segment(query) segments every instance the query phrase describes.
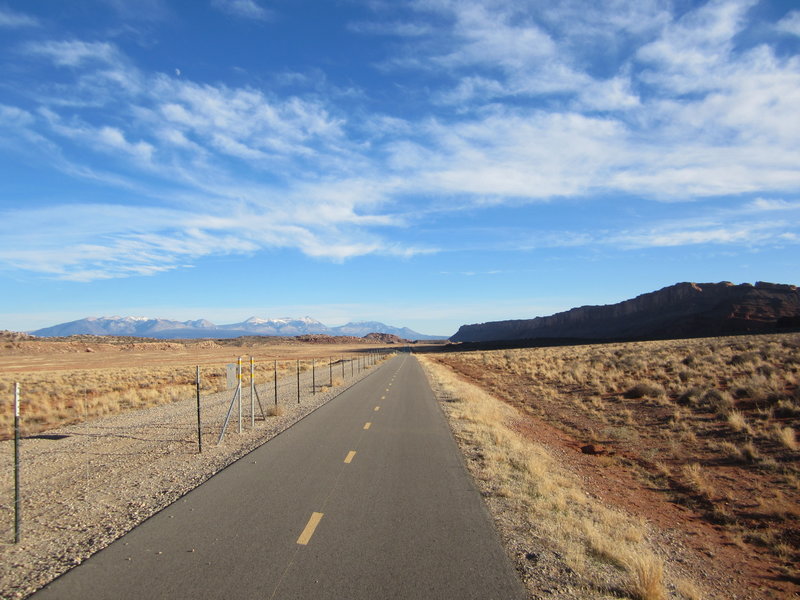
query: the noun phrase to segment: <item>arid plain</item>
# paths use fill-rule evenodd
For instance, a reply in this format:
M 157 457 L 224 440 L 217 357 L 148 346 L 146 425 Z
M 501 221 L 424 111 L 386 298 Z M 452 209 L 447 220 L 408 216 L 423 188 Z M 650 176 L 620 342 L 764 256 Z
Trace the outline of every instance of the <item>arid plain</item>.
M 0 340 L 0 439 L 8 439 L 13 425 L 12 404 L 14 383 L 19 382 L 21 391 L 21 413 L 26 434 L 37 433 L 59 425 L 186 398 L 194 393 L 197 366 L 201 367 L 201 386 L 204 391 L 221 391 L 226 385 L 226 365 L 243 358 L 243 382 L 249 386 L 251 355 L 254 359 L 256 383 L 273 381 L 276 360 L 279 379 L 299 368 L 303 373 L 315 367 L 320 386 L 331 383 L 329 363 L 364 355 L 387 345 L 356 338 L 328 338 L 324 336 L 308 336 L 306 342 L 290 338 L 239 338 L 231 340 L 148 340 L 122 337 L 74 336 L 54 339 L 36 338 L 14 333 L 3 333 Z
M 793 597 L 800 589 L 800 474 L 797 432 L 800 416 L 800 334 L 785 334 L 540 348 L 431 352 L 423 359 L 470 468 L 491 510 L 508 550 L 534 598 L 543 593 L 555 598 L 632 597 L 640 600 Z M 194 392 L 195 368 L 200 365 L 204 392 L 225 387 L 225 365 L 244 357 L 245 384 L 249 383 L 249 356 L 254 356 L 258 384 L 272 382 L 276 360 L 279 378 L 290 381 L 299 364 L 305 377 L 314 364 L 320 390 L 337 381 L 340 358 L 358 357 L 391 344 L 321 338 L 307 341 L 254 338 L 231 340 L 168 341 L 83 337 L 51 341 L 6 333 L 0 349 L 0 399 L 3 436 L 10 435 L 12 382 L 21 382 L 25 435 L 66 424 L 186 398 Z
M 449 412 L 462 424 L 456 429 L 468 462 L 516 556 L 518 570 L 534 579 L 554 547 L 560 555 L 553 580 L 532 594 L 562 588 L 564 597 L 601 598 L 620 594 L 645 600 L 665 598 L 793 598 L 800 590 L 800 467 L 796 433 L 800 416 L 800 334 L 787 334 L 542 348 L 460 352 L 432 355 Z

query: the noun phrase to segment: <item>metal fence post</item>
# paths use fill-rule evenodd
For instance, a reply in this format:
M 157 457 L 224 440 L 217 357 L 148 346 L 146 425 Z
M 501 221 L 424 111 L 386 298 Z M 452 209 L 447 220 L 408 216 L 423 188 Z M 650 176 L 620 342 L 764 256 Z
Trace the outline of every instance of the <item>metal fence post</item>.
M 242 431 L 242 400 L 241 396 L 242 380 L 242 358 L 238 356 L 238 362 L 237 375 L 238 383 L 237 387 L 238 391 L 238 431 L 241 435 Z
M 14 388 L 14 491 L 14 512 L 15 516 L 14 529 L 14 544 L 19 543 L 20 539 L 21 507 L 20 496 L 20 480 L 19 449 L 20 429 L 19 406 L 19 383 L 15 383 Z
M 296 367 L 297 389 L 297 401 L 299 405 L 300 403 L 300 362 L 298 358 L 297 360 Z
M 251 428 L 254 428 L 255 424 L 254 411 L 254 398 L 255 394 L 254 387 L 255 387 L 254 380 L 254 359 L 252 355 L 250 358 L 250 393 L 251 415 Z
M 278 378 L 277 359 L 274 362 L 274 403 L 277 408 L 278 402 Z
M 315 371 L 315 359 L 312 358 L 312 395 L 316 395 Z
M 202 444 L 201 421 L 201 405 L 200 396 L 201 394 L 200 389 L 201 385 L 200 380 L 200 369 L 199 364 L 196 368 L 196 401 L 197 423 L 197 431 L 198 447 L 199 453 L 202 453 Z

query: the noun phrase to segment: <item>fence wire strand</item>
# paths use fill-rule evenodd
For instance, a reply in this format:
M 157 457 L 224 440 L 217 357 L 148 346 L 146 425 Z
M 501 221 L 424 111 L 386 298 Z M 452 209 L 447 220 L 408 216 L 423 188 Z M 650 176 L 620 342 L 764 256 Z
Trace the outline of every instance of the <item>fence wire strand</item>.
M 21 433 L 21 472 L 23 540 L 55 547 L 68 547 L 83 533 L 87 533 L 98 523 L 113 522 L 105 533 L 111 536 L 140 520 L 161 495 L 165 501 L 184 491 L 187 480 L 208 477 L 207 471 L 237 457 L 237 447 L 243 443 L 259 443 L 259 428 L 270 438 L 269 430 L 288 426 L 303 414 L 324 403 L 368 374 L 363 361 L 355 358 L 339 358 L 317 365 L 315 378 L 311 370 L 311 361 L 301 361 L 300 388 L 301 405 L 297 405 L 297 380 L 294 361 L 278 361 L 278 379 L 273 381 L 274 363 L 270 361 L 257 365 L 255 389 L 268 416 L 263 416 L 255 400 L 255 427 L 251 428 L 250 373 L 249 364 L 243 367 L 242 390 L 243 436 L 238 436 L 233 421 L 238 418 L 236 406 L 224 442 L 217 446 L 217 438 L 235 390 L 224 389 L 224 368 L 201 367 L 201 428 L 203 453 L 198 455 L 198 432 L 194 366 L 174 377 L 186 386 L 179 397 L 157 405 L 106 416 L 91 417 L 88 412 L 95 392 L 87 387 L 73 403 L 72 423 L 43 431 L 36 423 L 26 423 L 24 416 L 25 391 L 22 387 L 23 415 Z M 13 440 L 0 441 L 0 555 L 13 539 L 14 513 Z M 203 461 L 202 475 L 192 476 L 192 461 Z M 0 571 L 0 597 L 4 594 L 4 573 Z M 144 480 L 131 481 L 132 474 L 145 476 Z M 316 379 L 316 389 L 312 389 L 312 379 Z M 279 411 L 274 410 L 276 397 Z

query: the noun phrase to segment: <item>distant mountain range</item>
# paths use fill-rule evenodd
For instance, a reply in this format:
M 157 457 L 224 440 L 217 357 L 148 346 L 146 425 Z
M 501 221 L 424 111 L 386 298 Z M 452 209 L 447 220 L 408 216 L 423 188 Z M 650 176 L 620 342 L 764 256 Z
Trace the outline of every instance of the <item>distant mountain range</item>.
M 225 325 L 216 325 L 206 319 L 182 321 L 142 317 L 90 317 L 37 330 L 29 333 L 42 337 L 62 337 L 81 334 L 144 337 L 164 339 L 211 338 L 231 338 L 243 336 L 294 336 L 308 334 L 320 334 L 362 337 L 370 333 L 392 334 L 408 340 L 420 340 L 443 339 L 444 336 L 433 336 L 422 334 L 405 327 L 394 327 L 378 322 L 353 322 L 337 327 L 330 327 L 310 317 L 269 319 L 252 317 L 243 322 Z
M 796 286 L 761 282 L 737 285 L 729 282 L 715 283 L 680 283 L 615 304 L 599 306 L 584 306 L 549 316 L 530 319 L 498 321 L 461 326 L 458 331 L 450 340 L 456 342 L 488 342 L 518 340 L 613 340 L 668 339 L 725 335 L 741 333 L 762 333 L 800 329 L 800 292 Z

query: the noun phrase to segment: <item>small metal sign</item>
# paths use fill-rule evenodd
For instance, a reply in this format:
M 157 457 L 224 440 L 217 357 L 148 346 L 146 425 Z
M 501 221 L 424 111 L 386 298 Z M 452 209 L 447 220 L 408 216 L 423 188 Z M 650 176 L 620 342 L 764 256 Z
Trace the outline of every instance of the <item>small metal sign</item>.
M 237 364 L 226 364 L 227 384 L 227 388 L 230 389 L 236 388 L 238 384 L 237 373 Z

